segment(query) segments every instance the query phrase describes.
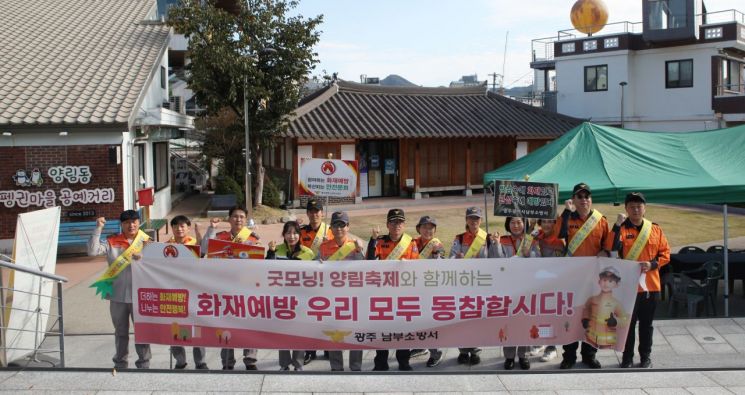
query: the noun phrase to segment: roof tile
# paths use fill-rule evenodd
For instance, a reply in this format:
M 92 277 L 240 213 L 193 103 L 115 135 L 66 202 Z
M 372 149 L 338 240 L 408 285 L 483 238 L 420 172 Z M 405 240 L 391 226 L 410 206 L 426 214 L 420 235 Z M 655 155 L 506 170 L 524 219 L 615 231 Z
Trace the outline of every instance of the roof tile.
M 372 85 L 365 85 L 339 81 L 320 92 L 315 92 L 303 100 L 291 122 L 284 136 L 311 139 L 362 138 L 375 138 L 476 137 L 510 137 L 534 139 L 545 139 L 558 137 L 582 122 L 582 120 L 542 110 L 493 93 L 487 93 L 485 87 L 456 88 L 391 87 Z
M 81 0 L 53 1 L 32 0 L 20 2 L 13 0 L 0 0 L 0 38 L 3 60 L 0 64 L 0 125 L 7 124 L 100 123 L 89 115 L 95 110 L 115 115 L 102 120 L 106 123 L 126 122 L 147 80 L 168 40 L 169 28 L 161 24 L 141 24 L 155 5 L 155 0 Z M 123 97 L 129 105 L 107 98 L 113 94 Z

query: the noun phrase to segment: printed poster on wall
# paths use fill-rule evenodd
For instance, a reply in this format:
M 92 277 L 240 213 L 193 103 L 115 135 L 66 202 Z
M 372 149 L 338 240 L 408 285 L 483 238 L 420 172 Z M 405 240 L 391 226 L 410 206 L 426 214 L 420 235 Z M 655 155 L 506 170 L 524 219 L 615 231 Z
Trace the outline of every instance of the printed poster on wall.
M 356 195 L 358 172 L 357 161 L 329 159 L 301 158 L 301 162 L 299 170 L 299 182 L 300 195 L 305 196 L 348 197 L 355 197 Z
M 144 250 L 142 260 L 133 266 L 135 342 L 187 346 L 275 349 L 402 349 L 450 347 L 568 344 L 578 340 L 587 341 L 602 348 L 623 349 L 636 294 L 640 270 L 637 262 L 598 257 L 435 260 L 421 261 L 374 261 L 316 262 L 283 260 L 269 261 L 216 259 L 201 260 L 184 250 L 175 258 L 165 252 L 166 244 L 150 243 Z

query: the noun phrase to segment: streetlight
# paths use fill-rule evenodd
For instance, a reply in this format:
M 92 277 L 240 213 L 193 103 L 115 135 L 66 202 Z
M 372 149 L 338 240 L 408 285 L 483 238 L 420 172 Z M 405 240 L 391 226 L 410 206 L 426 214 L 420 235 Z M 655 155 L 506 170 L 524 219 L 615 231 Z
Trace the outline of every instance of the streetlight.
M 249 128 L 249 102 L 247 93 L 248 83 L 248 75 L 244 79 L 244 114 L 245 136 L 245 154 L 246 176 L 245 181 L 247 214 L 249 225 L 252 225 L 253 219 L 252 194 L 251 189 L 252 180 L 250 151 Z M 259 51 L 259 55 L 267 55 L 276 54 L 277 50 L 267 46 Z M 255 60 L 259 60 L 257 55 L 248 56 L 249 59 Z
M 624 128 L 625 124 L 624 119 L 624 87 L 628 85 L 627 81 L 623 81 L 619 83 L 619 84 L 621 88 L 621 95 L 620 112 L 621 124 L 621 128 Z

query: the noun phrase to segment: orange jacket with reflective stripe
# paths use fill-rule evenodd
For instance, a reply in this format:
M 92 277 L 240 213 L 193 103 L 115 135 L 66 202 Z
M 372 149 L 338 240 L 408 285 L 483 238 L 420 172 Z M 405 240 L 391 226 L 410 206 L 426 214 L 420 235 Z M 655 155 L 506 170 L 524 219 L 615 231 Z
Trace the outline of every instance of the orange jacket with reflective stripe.
M 588 235 L 580 246 L 578 247 L 573 256 L 595 256 L 605 249 L 605 245 L 610 235 L 607 219 L 603 216 L 599 222 Z M 554 234 L 561 235 L 562 224 L 566 219 L 568 236 L 567 239 L 568 246 L 575 235 L 592 213 L 592 210 L 585 220 L 581 219 L 576 212 L 572 212 L 567 215 L 563 214 L 556 222 L 554 226 Z
M 647 287 L 650 292 L 661 290 L 659 272 L 659 268 L 669 263 L 670 259 L 670 248 L 667 240 L 662 230 L 658 225 L 653 223 L 649 239 L 638 258 L 639 263 L 648 261 L 657 263 L 657 267 L 648 271 L 646 278 L 646 283 Z M 616 240 L 620 241 L 620 247 L 619 256 L 622 258 L 630 251 L 641 229 L 633 224 L 628 219 L 618 228 L 614 226 L 609 239 L 606 245 L 607 250 L 611 250 Z M 637 292 L 644 292 L 640 285 Z

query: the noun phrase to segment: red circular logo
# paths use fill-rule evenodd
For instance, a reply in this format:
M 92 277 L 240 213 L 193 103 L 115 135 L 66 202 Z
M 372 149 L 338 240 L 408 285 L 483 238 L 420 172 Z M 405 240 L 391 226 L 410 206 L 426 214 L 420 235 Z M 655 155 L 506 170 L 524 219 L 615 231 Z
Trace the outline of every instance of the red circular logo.
M 336 167 L 334 163 L 330 161 L 327 161 L 323 163 L 321 167 L 321 171 L 326 175 L 330 175 L 335 173 Z
M 164 257 L 170 257 L 175 258 L 179 255 L 178 251 L 176 247 L 172 245 L 168 245 L 164 248 L 163 253 Z

